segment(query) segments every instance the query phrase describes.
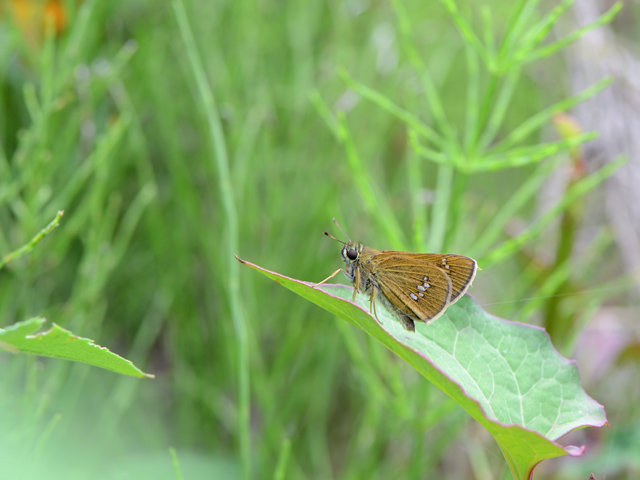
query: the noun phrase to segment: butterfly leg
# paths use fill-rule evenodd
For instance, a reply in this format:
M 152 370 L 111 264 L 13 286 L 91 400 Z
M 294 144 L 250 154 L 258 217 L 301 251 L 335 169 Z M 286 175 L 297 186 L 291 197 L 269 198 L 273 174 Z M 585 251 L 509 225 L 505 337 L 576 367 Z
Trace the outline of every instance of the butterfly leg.
M 312 288 L 314 288 L 322 284 L 323 284 L 332 278 L 341 271 L 342 271 L 342 269 L 338 269 L 332 274 L 328 277 L 322 281 L 318 283 L 313 285 Z
M 379 322 L 377 315 L 375 304 L 374 296 L 375 292 L 375 288 L 374 290 L 373 288 L 370 297 L 370 312 L 372 312 L 373 313 L 376 320 L 377 321 Z
M 355 282 L 354 287 L 353 298 L 353 302 L 355 302 L 357 293 L 358 293 L 360 284 L 360 272 L 359 268 L 356 267 Z

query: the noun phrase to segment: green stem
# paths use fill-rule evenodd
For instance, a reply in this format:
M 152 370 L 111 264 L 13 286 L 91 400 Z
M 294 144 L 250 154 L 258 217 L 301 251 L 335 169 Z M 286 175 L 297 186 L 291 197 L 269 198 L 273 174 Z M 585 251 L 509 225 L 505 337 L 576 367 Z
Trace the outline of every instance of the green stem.
M 59 225 L 59 221 L 65 211 L 58 211 L 53 221 L 51 222 L 29 241 L 27 244 L 3 257 L 0 261 L 0 269 L 2 269 L 8 262 L 33 249 L 43 238 Z
M 486 266 L 491 266 L 498 263 L 506 258 L 526 243 L 539 235 L 549 223 L 567 208 L 577 199 L 599 185 L 619 168 L 626 163 L 626 157 L 620 156 L 597 171 L 573 185 L 557 203 L 547 211 L 523 232 L 518 236 L 508 240 L 494 249 L 480 262 Z
M 405 8 L 400 0 L 393 0 L 392 3 L 397 16 L 401 34 L 401 43 L 415 70 L 418 75 L 435 123 L 443 134 L 445 138 L 453 142 L 455 135 L 446 116 L 442 102 L 434 82 L 428 69 L 411 39 L 412 31 L 411 22 Z
M 429 238 L 429 252 L 441 252 L 444 245 L 447 227 L 452 186 L 454 175 L 454 167 L 447 165 L 439 165 L 438 172 L 435 202 L 432 207 L 432 215 L 431 230 Z
M 183 476 L 181 470 L 177 456 L 176 450 L 172 447 L 169 448 L 169 449 L 172 460 L 172 463 L 174 468 L 174 472 L 176 479 L 177 480 L 183 480 Z
M 422 251 L 425 247 L 424 230 L 427 214 L 426 204 L 422 198 L 423 193 L 422 178 L 420 159 L 414 151 L 407 154 L 407 182 L 411 198 L 412 213 L 413 219 L 413 224 L 412 228 L 413 232 L 412 238 L 415 251 Z
M 496 94 L 499 81 L 499 77 L 495 74 L 491 74 L 485 90 L 481 106 L 480 107 L 477 121 L 475 125 L 476 128 L 469 145 L 469 158 L 473 158 L 477 152 L 478 143 L 482 133 L 487 126 L 490 114 L 494 105 L 494 99 Z
M 292 443 L 290 438 L 285 438 L 282 443 L 279 457 L 274 475 L 274 480 L 283 480 L 285 479 L 291 451 L 291 447 Z
M 571 316 L 562 316 L 559 309 L 562 298 L 560 295 L 567 292 L 567 281 L 560 283 L 557 289 L 549 294 L 551 296 L 546 303 L 544 318 L 544 327 L 547 331 L 555 345 L 564 345 L 570 326 L 574 321 L 575 313 Z M 575 239 L 577 229 L 580 222 L 580 204 L 576 202 L 565 210 L 562 216 L 560 226 L 560 236 L 556 252 L 556 257 L 554 266 L 552 271 L 556 270 L 562 265 L 566 264 L 570 257 Z M 573 178 L 567 185 L 566 191 L 569 191 L 577 182 L 579 178 Z
M 448 214 L 448 226 L 443 247 L 445 249 L 449 249 L 452 245 L 452 241 L 456 247 L 457 245 L 456 241 L 464 229 L 460 228 L 463 223 L 463 200 L 465 191 L 469 177 L 469 175 L 463 172 L 457 172 L 454 178 L 453 185 L 453 191 Z
M 240 438 L 240 447 L 244 480 L 248 480 L 251 476 L 250 413 L 250 382 L 248 333 L 240 299 L 239 265 L 234 258 L 234 253 L 238 250 L 239 244 L 238 221 L 229 167 L 228 155 L 223 131 L 217 107 L 212 90 L 208 82 L 201 57 L 198 51 L 182 0 L 173 0 L 173 8 L 185 46 L 203 105 L 209 130 L 209 138 L 215 163 L 214 167 L 217 172 L 221 199 L 226 223 L 228 258 L 228 299 L 238 345 L 237 355 L 238 359 L 238 426 Z

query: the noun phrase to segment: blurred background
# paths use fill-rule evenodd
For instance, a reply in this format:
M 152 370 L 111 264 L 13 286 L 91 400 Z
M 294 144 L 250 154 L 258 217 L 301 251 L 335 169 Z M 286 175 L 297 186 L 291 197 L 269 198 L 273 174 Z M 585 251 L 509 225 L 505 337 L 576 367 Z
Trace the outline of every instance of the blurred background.
M 535 479 L 634 479 L 640 477 L 640 339 L 638 290 L 640 265 L 640 62 L 638 56 L 640 4 L 629 0 L 616 18 L 558 52 L 493 68 L 461 32 L 459 19 L 464 18 L 487 46 L 513 33 L 527 43 L 526 31 L 559 7 L 560 19 L 550 23 L 544 47 L 588 24 L 613 7 L 611 1 L 542 2 L 456 1 L 458 17 L 451 13 L 452 2 L 347 0 L 288 2 L 273 0 L 198 1 L 132 0 L 3 0 L 0 17 L 0 257 L 21 246 L 64 209 L 63 223 L 31 252 L 0 270 L 0 326 L 41 315 L 131 360 L 156 380 L 139 380 L 71 362 L 0 353 L 0 457 L 4 478 L 175 479 L 169 447 L 175 448 L 185 480 L 253 478 L 298 479 L 505 479 L 512 478 L 493 439 L 450 399 L 360 331 L 234 261 L 231 254 L 294 278 L 319 282 L 341 265 L 338 245 L 322 236 L 336 217 L 349 236 L 375 248 L 472 254 L 482 267 L 470 292 L 493 315 L 545 326 L 561 354 L 578 360 L 585 391 L 606 407 L 610 427 L 581 429 L 559 442 L 588 446 L 584 457 L 547 460 L 534 472 Z M 437 130 L 447 142 L 414 141 L 421 124 Z M 593 130 L 601 136 L 577 147 L 576 136 Z M 599 87 L 575 101 L 567 101 L 594 85 Z M 521 10 L 528 10 L 524 24 L 513 21 Z M 546 145 L 546 155 L 528 155 Z M 495 145 L 505 148 L 492 158 Z

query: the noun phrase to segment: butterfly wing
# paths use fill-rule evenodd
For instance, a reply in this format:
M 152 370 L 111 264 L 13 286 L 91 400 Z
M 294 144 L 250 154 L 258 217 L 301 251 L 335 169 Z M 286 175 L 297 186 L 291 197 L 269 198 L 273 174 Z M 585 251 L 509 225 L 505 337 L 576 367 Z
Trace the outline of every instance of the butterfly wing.
M 449 303 L 453 305 L 459 298 L 463 296 L 471 285 L 477 271 L 477 262 L 471 258 L 465 256 L 452 254 L 437 254 L 411 253 L 387 251 L 383 251 L 379 253 L 385 255 L 401 254 L 406 256 L 411 263 L 418 262 L 426 262 L 438 268 L 446 274 L 451 280 L 452 286 L 451 296 Z
M 477 261 L 465 256 L 452 254 L 421 254 L 428 257 L 427 260 L 433 263 L 447 274 L 451 280 L 452 284 L 452 292 L 450 302 L 452 304 L 456 302 L 469 289 L 477 271 Z
M 371 259 L 373 277 L 382 297 L 386 300 L 386 307 L 397 311 L 397 313 L 411 318 L 429 323 L 441 315 L 450 302 L 452 291 L 452 283 L 448 275 L 431 263 L 418 258 L 407 261 L 404 253 L 398 252 L 382 252 Z

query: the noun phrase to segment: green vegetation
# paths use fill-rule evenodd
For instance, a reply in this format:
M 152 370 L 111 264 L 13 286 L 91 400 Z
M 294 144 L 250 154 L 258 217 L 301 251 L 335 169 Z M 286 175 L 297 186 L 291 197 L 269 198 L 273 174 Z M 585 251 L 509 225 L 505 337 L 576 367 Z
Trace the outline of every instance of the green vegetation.
M 595 23 L 556 39 L 549 35 L 572 1 L 548 7 L 535 0 L 508 2 L 335 2 L 91 0 L 63 2 L 67 20 L 53 29 L 2 9 L 0 41 L 0 328 L 40 316 L 131 360 L 156 380 L 139 380 L 77 363 L 0 352 L 0 448 L 6 478 L 273 478 L 278 479 L 511 478 L 497 443 L 453 400 L 369 336 L 237 263 L 232 254 L 294 278 L 318 282 L 341 265 L 336 245 L 322 235 L 336 216 L 349 235 L 373 247 L 474 255 L 481 267 L 471 292 L 489 313 L 548 327 L 554 346 L 568 358 L 580 350 L 579 336 L 605 301 L 624 306 L 630 282 L 606 261 L 616 253 L 608 225 L 600 223 L 583 254 L 576 258 L 577 234 L 598 188 L 625 160 L 612 158 L 603 168 L 583 171 L 580 145 L 598 134 L 553 126 L 559 115 L 607 87 L 609 78 L 572 97 L 559 50 L 588 30 L 610 21 L 620 8 L 617 3 Z M 559 478 L 570 468 L 577 477 L 636 478 L 639 468 L 632 454 L 640 444 L 637 402 L 598 378 L 583 377 L 586 392 L 606 407 L 612 428 L 590 429 L 587 456 L 561 463 L 545 462 L 538 478 Z M 538 212 L 535 199 L 546 178 L 564 168 L 576 173 L 554 204 Z M 56 231 L 42 230 L 61 209 L 65 212 Z M 637 376 L 638 362 L 630 349 L 628 366 Z M 586 444 L 587 438 L 579 435 L 561 443 Z

